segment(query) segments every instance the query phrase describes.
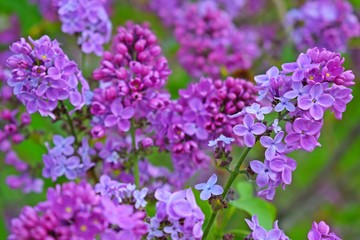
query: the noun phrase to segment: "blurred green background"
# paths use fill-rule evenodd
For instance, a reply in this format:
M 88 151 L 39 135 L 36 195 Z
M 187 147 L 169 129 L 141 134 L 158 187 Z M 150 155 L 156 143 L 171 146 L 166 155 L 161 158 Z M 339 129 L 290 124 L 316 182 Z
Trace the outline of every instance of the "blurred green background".
M 321 146 L 311 153 L 297 152 L 291 156 L 298 162 L 298 167 L 293 176 L 293 183 L 284 191 L 278 189 L 273 205 L 267 203 L 265 210 L 258 207 L 266 206 L 262 203 L 249 207 L 248 212 L 269 215 L 270 220 L 275 213 L 281 227 L 293 240 L 304 239 L 314 220 L 325 220 L 344 239 L 359 239 L 360 233 L 360 139 L 360 88 L 358 84 L 354 86 L 354 99 L 348 106 L 342 121 L 335 120 L 331 113 L 327 115 L 320 140 Z M 112 20 L 115 32 L 117 26 L 129 20 L 137 22 L 148 21 L 157 35 L 165 55 L 169 60 L 173 73 L 168 82 L 168 88 L 175 98 L 179 88 L 184 88 L 192 80 L 178 64 L 176 57 L 177 44 L 172 35 L 171 31 L 165 28 L 154 14 L 140 10 L 128 1 L 114 1 Z M 11 1 L 0 1 L 0 19 L 14 13 L 19 17 L 21 25 L 21 32 L 24 37 L 31 36 L 35 38 L 45 34 L 60 41 L 70 58 L 80 60 L 79 52 L 71 50 L 76 48 L 76 39 L 61 33 L 59 23 L 51 23 L 43 20 L 38 10 L 37 6 L 29 4 L 27 0 L 13 0 Z M 9 189 L 5 184 L 5 177 L 13 171 L 4 167 L 3 159 L 0 160 L 0 239 L 5 239 L 7 235 L 7 219 L 17 215 L 23 205 L 33 205 L 45 199 L 45 193 L 23 195 L 21 191 Z M 41 164 L 41 156 L 46 150 L 40 144 L 49 141 L 52 133 L 61 133 L 61 126 L 57 124 L 53 125 L 50 120 L 34 115 L 31 129 L 46 132 L 44 136 L 33 134 L 30 139 L 17 146 L 18 155 L 32 165 Z M 248 231 L 243 218 L 249 216 L 235 207 L 231 207 L 225 213 L 230 220 L 221 215 L 218 224 L 229 223 L 227 229 L 242 234 L 243 230 Z M 348 52 L 344 54 L 346 58 L 346 68 L 354 71 L 356 76 L 360 76 L 359 69 L 360 55 L 356 56 L 360 51 L 360 41 L 354 39 L 350 44 Z M 272 63 L 278 66 L 283 62 L 295 60 L 298 54 L 290 43 L 283 46 L 281 57 L 272 59 Z M 98 63 L 99 57 L 89 56 L 85 70 L 85 76 L 89 76 Z M 270 66 L 259 60 L 250 75 L 259 74 Z M 275 5 L 267 11 L 266 19 L 278 20 L 278 10 Z M 239 193 L 243 196 L 252 192 L 252 185 L 239 185 L 240 191 L 249 190 Z M 251 152 L 248 159 L 262 158 L 263 152 L 260 150 Z M 249 196 L 249 201 L 235 203 L 234 205 L 246 210 L 248 203 L 255 201 Z M 354 0 L 352 2 L 355 8 L 360 9 L 360 1 Z M 46 181 L 46 187 L 53 186 L 52 182 Z M 265 223 L 268 227 L 270 222 Z

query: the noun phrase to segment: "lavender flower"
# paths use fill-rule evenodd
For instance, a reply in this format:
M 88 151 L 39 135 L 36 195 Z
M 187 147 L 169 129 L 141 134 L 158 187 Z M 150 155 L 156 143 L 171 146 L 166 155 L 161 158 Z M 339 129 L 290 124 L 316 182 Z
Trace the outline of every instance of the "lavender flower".
M 265 125 L 261 123 L 255 123 L 254 125 L 254 120 L 252 116 L 248 114 L 246 114 L 244 118 L 243 124 L 237 124 L 233 129 L 234 133 L 239 136 L 244 136 L 245 145 L 248 147 L 252 147 L 255 143 L 255 136 L 253 135 L 260 135 L 264 133 L 266 129 Z
M 41 115 L 55 117 L 52 111 L 57 107 L 58 101 L 62 101 L 69 99 L 71 104 L 76 110 L 81 108 L 85 103 L 85 99 L 83 94 L 90 90 L 87 82 L 83 78 L 76 64 L 68 59 L 59 46 L 59 43 L 55 40 L 52 42 L 48 36 L 44 36 L 37 40 L 33 40 L 29 37 L 31 45 L 23 38 L 19 41 L 12 44 L 10 49 L 14 54 L 8 58 L 7 65 L 11 70 L 12 74 L 11 78 L 7 81 L 8 85 L 13 88 L 14 94 L 26 107 L 27 111 L 31 114 L 38 111 Z M 81 94 L 78 89 L 79 81 L 81 84 Z
M 220 185 L 216 185 L 217 179 L 217 175 L 215 174 L 213 174 L 208 180 L 206 183 L 202 183 L 198 184 L 195 185 L 195 189 L 200 190 L 202 190 L 200 196 L 201 199 L 205 201 L 206 200 L 207 200 L 213 195 L 215 196 L 220 195 L 223 193 L 223 189 Z
M 341 240 L 334 232 L 330 232 L 330 228 L 324 221 L 320 221 L 319 223 L 314 222 L 312 225 L 312 229 L 309 232 L 307 236 L 308 238 L 308 240 L 319 240 L 323 239 L 336 240 Z
M 258 219 L 256 215 L 253 215 L 251 221 L 245 218 L 245 220 L 252 231 L 252 232 L 248 237 L 253 239 L 256 240 L 289 240 L 289 239 L 284 233 L 281 229 L 279 229 L 277 221 L 274 224 L 274 228 L 268 231 L 266 229 L 259 225 Z

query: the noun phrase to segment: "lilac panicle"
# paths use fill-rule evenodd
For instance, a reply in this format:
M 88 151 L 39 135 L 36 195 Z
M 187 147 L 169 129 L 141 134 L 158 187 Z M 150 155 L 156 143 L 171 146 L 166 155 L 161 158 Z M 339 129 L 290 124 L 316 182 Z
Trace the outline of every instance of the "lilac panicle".
M 360 28 L 359 21 L 350 3 L 346 0 L 318 0 L 312 1 L 308 0 L 300 8 L 292 9 L 288 12 L 285 22 L 293 30 L 291 34 L 293 40 L 299 50 L 303 50 L 309 47 L 317 46 L 318 47 L 324 47 L 332 51 L 345 51 L 349 40 L 354 37 L 358 37 L 360 33 Z M 317 25 L 314 27 L 314 22 Z
M 57 106 L 59 101 L 69 100 L 76 110 L 81 108 L 85 103 L 85 98 L 84 94 L 89 91 L 89 87 L 82 75 L 75 62 L 69 60 L 60 47 L 56 40 L 52 41 L 48 36 L 44 36 L 37 40 L 33 40 L 29 37 L 30 43 L 23 38 L 19 41 L 12 44 L 9 49 L 14 53 L 7 60 L 7 66 L 11 71 L 11 77 L 7 82 L 9 86 L 13 88 L 14 95 L 25 105 L 27 110 L 30 114 L 38 112 L 43 116 L 50 116 L 56 118 L 52 112 Z M 78 90 L 80 84 L 81 91 Z
M 247 107 L 242 111 L 231 116 L 244 116 L 241 122 L 234 126 L 233 131 L 236 135 L 243 137 L 246 146 L 251 147 L 256 143 L 256 134 L 262 146 L 266 149 L 264 162 L 256 160 L 250 162 L 251 169 L 257 174 L 256 181 L 260 189 L 259 195 L 270 200 L 274 197 L 276 187 L 289 185 L 292 180 L 292 173 L 296 168 L 296 161 L 286 156 L 291 152 L 297 150 L 313 151 L 316 147 L 321 146 L 318 141 L 323 123 L 325 110 L 332 111 L 337 119 L 341 119 L 346 109 L 346 104 L 352 100 L 352 91 L 350 87 L 354 84 L 354 75 L 351 70 L 346 70 L 343 66 L 344 60 L 339 53 L 335 53 L 325 49 L 311 48 L 305 53 L 301 53 L 295 62 L 282 64 L 282 70 L 272 66 L 265 74 L 254 77 L 259 91 L 258 102 Z M 279 116 L 265 126 L 264 115 L 268 114 L 272 108 Z M 278 123 L 285 119 L 286 123 L 284 128 Z M 256 118 L 258 122 L 254 123 Z

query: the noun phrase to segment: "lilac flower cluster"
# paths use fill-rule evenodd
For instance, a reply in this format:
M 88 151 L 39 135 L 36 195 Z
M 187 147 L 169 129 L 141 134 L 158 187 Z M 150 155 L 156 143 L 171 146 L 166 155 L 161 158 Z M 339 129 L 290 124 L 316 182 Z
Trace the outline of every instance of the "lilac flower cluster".
M 102 137 L 106 128 L 117 126 L 119 132 L 127 132 L 130 128 L 130 118 L 134 117 L 138 119 L 147 116 L 150 111 L 161 109 L 169 103 L 169 94 L 161 92 L 171 71 L 168 67 L 167 61 L 161 54 L 161 49 L 157 43 L 156 37 L 146 24 L 142 25 L 135 25 L 127 22 L 126 27 L 120 27 L 117 34 L 113 40 L 111 52 L 105 52 L 100 68 L 94 71 L 93 75 L 96 80 L 100 80 L 100 88 L 95 89 L 93 99 L 91 106 L 91 112 L 95 117 L 94 122 L 93 137 Z
M 256 215 L 254 215 L 251 220 L 245 219 L 249 227 L 252 231 L 250 235 L 246 239 L 261 240 L 267 239 L 276 240 L 287 240 L 289 239 L 284 233 L 281 229 L 279 229 L 277 220 L 274 224 L 274 228 L 267 232 L 259 223 L 258 219 Z M 319 223 L 314 222 L 311 229 L 308 234 L 308 240 L 320 240 L 324 239 L 333 240 L 342 240 L 334 233 L 330 231 L 330 227 L 324 222 L 322 221 Z
M 251 169 L 258 174 L 256 180 L 258 186 L 263 189 L 258 194 L 268 199 L 273 199 L 276 187 L 280 185 L 284 186 L 290 184 L 292 180 L 292 173 L 296 167 L 296 161 L 286 156 L 290 152 L 300 149 L 307 151 L 313 151 L 315 147 L 320 146 L 318 140 L 323 123 L 323 117 L 326 110 L 332 111 L 337 119 L 342 119 L 342 114 L 346 109 L 346 104 L 352 100 L 352 91 L 349 87 L 353 85 L 354 76 L 352 71 L 346 71 L 342 65 L 344 61 L 340 54 L 331 52 L 324 49 L 313 48 L 308 50 L 306 54 L 301 53 L 296 62 L 283 64 L 281 73 L 276 67 L 270 68 L 265 74 L 254 77 L 259 89 L 259 95 L 258 99 L 265 108 L 254 104 L 237 115 L 244 115 L 243 122 L 233 128 L 235 134 L 244 137 L 245 145 L 251 148 L 258 139 L 266 150 L 264 163 L 257 160 L 250 162 Z M 263 115 L 269 113 L 273 110 L 278 113 L 278 118 L 273 121 L 271 125 L 265 125 Z M 285 130 L 278 125 L 281 120 L 286 120 Z M 269 137 L 272 132 L 277 134 L 273 137 Z
M 136 209 L 143 208 L 147 205 L 145 198 L 148 192 L 148 188 L 144 188 L 140 190 L 137 190 L 135 185 L 130 183 L 126 184 L 127 183 L 121 183 L 111 179 L 108 175 L 102 175 L 99 183 L 95 185 L 95 191 L 101 195 L 106 197 L 112 200 L 116 203 L 122 203 L 134 205 Z
M 354 13 L 351 4 L 345 0 L 312 0 L 310 1 L 306 1 L 304 5 L 297 9 L 293 9 L 288 12 L 286 19 L 286 24 L 293 28 L 292 37 L 298 49 L 303 50 L 309 47 L 317 46 L 318 47 L 324 47 L 332 51 L 345 51 L 347 43 L 349 39 L 359 36 L 360 32 L 360 25 L 357 17 Z M 314 27 L 314 23 L 316 23 L 316 27 Z
M 137 240 L 148 233 L 148 226 L 144 221 L 146 213 L 142 211 L 135 211 L 133 206 L 125 204 L 116 204 L 108 198 L 97 195 L 90 184 L 83 182 L 78 184 L 72 182 L 59 185 L 54 189 L 50 188 L 47 193 L 47 201 L 40 203 L 34 208 L 28 206 L 23 208 L 19 217 L 11 220 L 11 234 L 8 240 L 17 239 L 92 239 L 99 235 L 104 240 L 125 239 Z M 135 196 L 137 191 L 134 191 Z
M 86 81 L 82 76 L 75 62 L 69 60 L 67 56 L 64 54 L 56 40 L 52 41 L 48 36 L 44 36 L 37 40 L 29 39 L 32 46 L 23 38 L 19 41 L 12 44 L 10 48 L 14 54 L 7 59 L 7 65 L 11 70 L 11 78 L 7 81 L 8 85 L 12 87 L 14 95 L 25 105 L 27 110 L 30 114 L 38 112 L 43 116 L 50 116 L 55 119 L 55 115 L 51 112 L 57 107 L 59 101 L 63 101 L 69 99 L 71 104 L 78 110 L 85 104 L 85 95 L 89 91 L 89 87 Z M 79 81 L 81 84 L 81 92 L 79 92 Z
M 89 147 L 88 140 L 85 136 L 83 139 L 81 145 L 76 152 L 73 146 L 75 139 L 73 136 L 67 137 L 65 138 L 59 135 L 54 135 L 53 138 L 54 147 L 50 148 L 49 144 L 46 143 L 48 150 L 48 154 L 43 155 L 44 168 L 43 169 L 43 176 L 47 178 L 51 178 L 54 182 L 58 177 L 65 176 L 70 180 L 74 180 L 78 177 L 84 176 L 87 170 L 93 167 L 94 163 L 91 162 L 91 155 L 95 155 L 95 150 Z
M 191 189 L 182 190 L 174 193 L 171 193 L 162 189 L 158 189 L 155 193 L 155 197 L 158 201 L 156 205 L 156 215 L 150 220 L 150 231 L 147 239 L 152 239 L 155 237 L 171 237 L 171 239 L 201 239 L 203 234 L 202 229 L 202 225 L 204 222 L 204 215 L 196 202 L 195 198 Z M 163 227 L 161 230 L 159 226 Z
M 308 236 L 308 240 L 320 240 L 324 239 L 335 240 L 341 240 L 334 232 L 330 232 L 330 227 L 323 221 L 322 221 L 318 223 L 315 222 L 312 224 L 312 228 L 309 232 L 307 238 Z
M 211 2 L 206 1 L 204 2 L 184 5 L 182 14 L 175 23 L 174 30 L 175 37 L 180 44 L 180 48 L 178 52 L 179 61 L 186 70 L 194 77 L 198 77 L 207 76 L 215 78 L 219 78 L 224 68 L 227 73 L 232 73 L 238 70 L 244 70 L 250 68 L 254 60 L 259 55 L 259 50 L 253 38 L 249 38 L 247 34 L 237 29 L 228 15 Z
M 78 40 L 78 45 L 80 45 L 83 52 L 88 54 L 90 53 L 94 53 L 100 57 L 103 53 L 103 45 L 107 43 L 110 39 L 112 27 L 110 20 L 105 8 L 103 1 L 93 0 L 57 0 L 56 4 L 58 8 L 58 12 L 59 18 L 62 23 L 62 31 L 71 35 L 79 35 Z
M 252 232 L 247 238 L 247 239 L 260 240 L 268 239 L 275 240 L 289 240 L 289 239 L 281 229 L 279 229 L 277 220 L 274 224 L 274 228 L 268 231 L 260 225 L 258 219 L 256 215 L 254 215 L 251 220 L 245 219 L 249 227 L 252 231 Z
M 72 182 L 59 185 L 55 189 L 49 188 L 47 194 L 47 201 L 40 203 L 34 208 L 28 206 L 23 208 L 19 218 L 12 219 L 11 224 L 11 234 L 8 240 L 27 239 L 68 239 L 72 238 L 85 239 L 93 239 L 96 235 L 104 230 L 106 226 L 106 221 L 103 214 L 103 209 L 100 196 L 96 195 L 90 184 L 86 183 L 76 184 Z
M 236 79 L 229 77 L 225 81 L 203 78 L 197 83 L 190 84 L 188 88 L 179 91 L 180 96 L 178 100 L 173 102 L 164 110 L 160 111 L 150 118 L 150 124 L 155 133 L 154 138 L 154 143 L 162 149 L 165 149 L 171 152 L 175 172 L 173 177 L 177 180 L 173 182 L 180 188 L 183 184 L 197 169 L 207 167 L 210 161 L 209 156 L 205 153 L 209 140 L 216 138 L 222 134 L 226 136 L 236 137 L 238 145 L 242 145 L 242 140 L 232 133 L 232 126 L 241 120 L 242 117 L 229 118 L 227 115 L 234 114 L 255 101 L 256 91 L 252 83 L 241 79 Z

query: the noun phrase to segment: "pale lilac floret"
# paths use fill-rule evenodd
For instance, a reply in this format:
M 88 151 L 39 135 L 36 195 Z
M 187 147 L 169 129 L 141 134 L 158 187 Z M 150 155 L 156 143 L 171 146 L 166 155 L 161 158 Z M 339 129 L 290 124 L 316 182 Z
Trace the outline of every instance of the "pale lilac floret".
M 290 112 L 296 111 L 294 110 L 296 109 L 294 105 L 291 101 L 291 100 L 284 97 L 280 97 L 279 99 L 279 103 L 275 106 L 274 110 L 277 112 L 281 112 L 285 109 Z
M 254 103 L 249 107 L 245 108 L 245 111 L 250 114 L 254 114 L 258 120 L 264 120 L 264 115 L 269 114 L 272 110 L 272 108 L 270 107 L 261 107 L 260 104 L 256 103 Z
M 137 209 L 141 207 L 142 208 L 144 208 L 146 206 L 147 202 L 144 198 L 145 198 L 148 192 L 148 188 L 144 188 L 140 190 L 136 190 L 133 192 L 133 196 L 136 202 L 135 203 L 135 208 L 137 208 Z
M 261 188 L 267 186 L 270 180 L 276 181 L 277 179 L 277 175 L 269 168 L 268 161 L 265 161 L 265 163 L 262 162 L 257 160 L 254 160 L 250 162 L 250 166 L 253 171 L 258 174 L 256 180 L 257 185 Z
M 202 183 L 195 185 L 195 189 L 200 190 L 202 190 L 200 196 L 201 199 L 203 200 L 207 200 L 213 195 L 215 196 L 220 195 L 223 193 L 223 189 L 220 185 L 216 185 L 217 179 L 217 175 L 215 174 L 213 174 L 208 180 L 206 183 Z
M 296 168 L 296 161 L 292 159 L 285 156 L 278 156 L 274 158 L 269 162 L 269 167 L 272 171 L 276 172 L 281 173 L 281 178 L 284 183 L 288 185 L 291 184 L 292 180 L 292 173 Z
M 302 96 L 298 101 L 299 108 L 303 109 L 304 110 L 309 110 L 310 115 L 316 120 L 319 120 L 323 118 L 324 113 L 324 109 L 326 109 L 332 106 L 334 102 L 335 101 L 333 97 L 329 94 L 324 93 L 323 87 L 319 82 L 311 87 L 309 94 L 307 95 Z
M 267 136 L 262 136 L 260 139 L 260 143 L 267 149 L 265 152 L 265 156 L 267 160 L 271 160 L 275 155 L 277 153 L 282 153 L 286 150 L 286 146 L 282 143 L 282 140 L 284 136 L 284 132 L 280 132 L 272 139 L 271 137 Z
M 265 75 L 259 75 L 254 77 L 255 80 L 259 85 L 264 86 L 269 86 L 271 80 L 278 77 L 279 75 L 279 69 L 277 67 L 273 66 L 267 71 Z
M 310 152 L 317 146 L 317 137 L 316 137 L 320 131 L 322 126 L 322 123 L 302 118 L 297 118 L 294 122 L 292 126 L 292 132 L 287 135 L 285 139 L 285 142 L 290 145 L 297 144 L 303 149 Z
M 341 240 L 334 232 L 330 232 L 330 227 L 323 221 L 318 222 L 320 223 L 313 222 L 312 227 L 307 236 L 308 238 L 308 240 L 324 240 L 322 239 L 331 240 Z
M 244 136 L 245 145 L 248 147 L 252 147 L 255 143 L 255 136 L 253 135 L 259 135 L 263 134 L 266 130 L 266 126 L 264 124 L 260 123 L 255 123 L 254 125 L 254 119 L 250 114 L 246 114 L 243 121 L 243 124 L 238 124 L 234 126 L 233 131 L 236 135 L 240 136 Z
M 235 139 L 230 137 L 227 137 L 221 134 L 219 137 L 214 140 L 210 140 L 208 144 L 209 147 L 212 147 L 216 146 L 220 143 L 222 143 L 223 148 L 226 145 L 230 145 L 233 141 L 234 143 Z
M 108 127 L 112 127 L 116 125 L 117 125 L 118 129 L 123 132 L 127 132 L 130 128 L 130 123 L 129 119 L 132 118 L 135 112 L 133 108 L 131 107 L 125 107 L 125 109 L 120 101 L 114 101 L 111 105 L 111 110 L 112 114 L 108 115 L 105 119 L 105 126 Z
M 295 82 L 300 82 L 304 79 L 305 75 L 305 73 L 309 68 L 314 67 L 315 64 L 310 63 L 312 62 L 311 58 L 307 55 L 303 53 L 301 53 L 298 58 L 296 62 L 292 63 L 286 63 L 282 65 L 282 69 L 286 72 L 293 72 L 292 76 L 292 80 Z

